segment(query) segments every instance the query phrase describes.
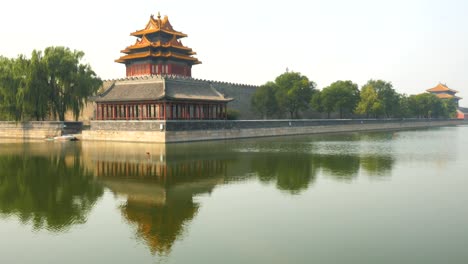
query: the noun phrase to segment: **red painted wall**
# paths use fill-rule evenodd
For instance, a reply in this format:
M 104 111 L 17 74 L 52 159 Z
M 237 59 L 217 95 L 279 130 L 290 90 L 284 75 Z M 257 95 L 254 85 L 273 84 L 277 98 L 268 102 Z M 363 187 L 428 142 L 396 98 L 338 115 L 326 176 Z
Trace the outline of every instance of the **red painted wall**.
M 171 74 L 191 77 L 191 67 L 187 65 L 171 64 L 162 64 L 154 65 L 155 67 L 151 64 L 135 64 L 131 65 L 128 65 L 126 69 L 126 77 L 135 76 L 145 75 L 158 74 Z

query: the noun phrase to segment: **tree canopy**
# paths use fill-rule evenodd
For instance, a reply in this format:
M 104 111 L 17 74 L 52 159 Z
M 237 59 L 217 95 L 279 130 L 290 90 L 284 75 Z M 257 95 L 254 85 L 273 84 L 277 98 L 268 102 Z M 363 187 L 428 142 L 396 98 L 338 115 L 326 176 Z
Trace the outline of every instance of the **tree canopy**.
M 382 117 L 389 118 L 396 117 L 399 115 L 400 103 L 400 99 L 401 95 L 396 92 L 393 88 L 392 83 L 381 80 L 369 80 L 362 88 L 363 93 L 365 90 L 364 96 L 362 96 L 357 109 L 357 113 L 364 114 L 368 117 L 371 113 L 375 117 L 384 116 Z M 373 95 L 374 92 L 376 96 Z
M 356 111 L 357 114 L 365 114 L 368 119 L 370 115 L 371 115 L 375 116 L 382 111 L 382 105 L 378 98 L 378 95 L 376 91 L 373 86 L 369 85 L 365 85 L 362 89 L 360 95 L 360 100 L 357 106 Z
M 311 103 L 314 108 L 315 109 L 320 112 L 326 112 L 329 118 L 331 112 L 338 111 L 341 119 L 347 114 L 353 113 L 356 106 L 359 100 L 359 92 L 358 85 L 353 83 L 350 81 L 336 81 L 329 86 L 324 88 L 320 93 L 318 93 L 312 98 Z
M 0 118 L 10 120 L 43 120 L 51 116 L 63 121 L 68 110 L 72 111 L 76 120 L 88 97 L 96 92 L 102 83 L 90 66 L 81 62 L 84 56 L 82 51 L 71 50 L 65 47 L 47 47 L 44 52 L 33 50 L 30 60 L 21 55 L 15 59 L 0 58 Z
M 289 118 L 298 118 L 300 112 L 309 108 L 309 103 L 315 91 L 316 84 L 308 79 L 307 77 L 295 72 L 286 72 L 277 77 L 274 82 L 269 82 L 259 87 L 253 95 L 251 101 L 251 107 L 265 119 L 275 116 L 281 116 L 286 113 L 289 115 Z
M 275 79 L 275 83 L 277 86 L 276 97 L 279 107 L 281 111 L 289 113 L 290 118 L 298 118 L 299 114 L 299 111 L 305 110 L 309 108 L 309 103 L 315 91 L 316 85 L 314 82 L 310 81 L 307 77 L 300 74 L 296 72 L 286 72 L 279 76 Z
M 259 87 L 253 95 L 251 99 L 251 104 L 254 110 L 260 114 L 265 119 L 266 119 L 275 115 L 278 114 L 278 110 L 279 106 L 274 93 L 278 90 L 278 86 L 273 82 L 269 82 Z

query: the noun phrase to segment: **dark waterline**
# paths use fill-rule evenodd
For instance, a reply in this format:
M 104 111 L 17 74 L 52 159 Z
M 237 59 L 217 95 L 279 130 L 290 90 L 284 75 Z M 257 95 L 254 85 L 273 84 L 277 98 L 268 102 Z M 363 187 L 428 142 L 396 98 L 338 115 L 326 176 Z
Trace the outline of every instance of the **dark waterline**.
M 0 139 L 0 263 L 288 263 L 467 263 L 468 213 L 465 208 L 468 201 L 468 156 L 468 125 L 421 130 L 255 139 L 166 145 L 104 142 L 24 142 Z

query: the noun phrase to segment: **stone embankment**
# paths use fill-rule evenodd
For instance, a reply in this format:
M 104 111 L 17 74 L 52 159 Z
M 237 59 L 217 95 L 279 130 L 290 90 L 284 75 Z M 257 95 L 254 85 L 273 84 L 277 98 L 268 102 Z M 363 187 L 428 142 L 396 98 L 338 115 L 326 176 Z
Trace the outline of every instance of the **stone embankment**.
M 6 138 L 29 139 L 42 139 L 64 135 L 81 133 L 83 127 L 81 122 L 71 122 L 49 121 L 16 122 L 12 122 L 0 121 L 0 138 Z
M 396 130 L 448 126 L 466 124 L 464 120 L 450 119 L 390 119 L 386 120 L 374 119 L 355 119 L 351 120 L 255 120 L 227 121 L 223 120 L 203 121 L 92 121 L 90 130 L 83 131 L 82 140 L 96 140 L 163 143 L 229 139 L 276 136 L 348 132 L 363 131 Z

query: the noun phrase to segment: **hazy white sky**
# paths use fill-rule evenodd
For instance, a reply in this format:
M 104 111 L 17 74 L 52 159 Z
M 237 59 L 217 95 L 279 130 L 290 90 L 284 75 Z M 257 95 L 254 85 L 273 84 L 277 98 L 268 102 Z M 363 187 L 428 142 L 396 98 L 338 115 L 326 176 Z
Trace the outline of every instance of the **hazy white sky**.
M 98 1 L 16 0 L 3 3 L 0 13 L 0 54 L 9 57 L 25 54 L 29 56 L 33 49 L 43 49 L 48 46 L 66 46 L 86 52 L 85 59 L 102 79 L 125 77 L 125 66 L 114 62 L 121 55 L 120 51 L 136 41 L 128 34 L 145 26 L 151 14 L 167 15 L 175 29 L 189 35 L 181 41 L 198 53 L 197 57 L 204 63 L 193 67 L 193 76 L 198 78 L 260 85 L 275 78 L 287 69 L 303 73 L 322 88 L 337 80 L 351 80 L 362 86 L 370 78 L 391 81 L 397 91 L 409 94 L 419 93 L 436 85 L 439 81 L 460 92 L 459 96 L 466 98 L 459 103 L 468 107 L 468 0 L 285 0 L 238 0 L 234 1 L 206 0 L 166 0 Z

